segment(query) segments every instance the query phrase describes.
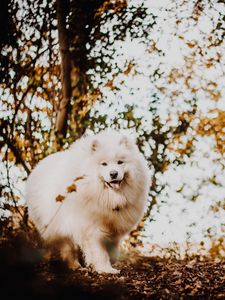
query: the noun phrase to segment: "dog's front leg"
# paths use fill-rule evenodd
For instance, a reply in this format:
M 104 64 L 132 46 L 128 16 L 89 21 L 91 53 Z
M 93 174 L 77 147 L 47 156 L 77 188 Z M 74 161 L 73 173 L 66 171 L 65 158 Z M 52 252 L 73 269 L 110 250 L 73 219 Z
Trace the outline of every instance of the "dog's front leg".
M 93 237 L 85 241 L 84 242 L 82 248 L 85 257 L 85 261 L 88 266 L 92 266 L 96 272 L 100 273 L 113 273 L 115 274 L 120 272 L 116 269 L 111 266 L 109 255 L 104 244 L 103 240 L 99 237 L 93 236 Z

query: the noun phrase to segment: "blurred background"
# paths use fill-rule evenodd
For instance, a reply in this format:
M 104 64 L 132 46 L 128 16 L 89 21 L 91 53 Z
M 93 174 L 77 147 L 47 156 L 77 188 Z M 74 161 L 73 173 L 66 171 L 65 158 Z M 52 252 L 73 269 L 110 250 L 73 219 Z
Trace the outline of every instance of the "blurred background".
M 24 190 L 26 178 L 39 160 L 52 153 L 66 148 L 84 133 L 97 132 L 107 127 L 130 131 L 137 139 L 138 146 L 148 161 L 152 176 L 152 183 L 145 215 L 142 221 L 129 237 L 129 244 L 150 255 L 174 256 L 179 258 L 196 254 L 220 258 L 225 256 L 225 57 L 225 2 L 218 0 L 179 0 L 175 1 L 159 0 L 130 1 L 120 0 L 2 0 L 0 14 L 0 198 L 0 231 L 3 239 L 17 230 L 28 230 L 29 226 Z

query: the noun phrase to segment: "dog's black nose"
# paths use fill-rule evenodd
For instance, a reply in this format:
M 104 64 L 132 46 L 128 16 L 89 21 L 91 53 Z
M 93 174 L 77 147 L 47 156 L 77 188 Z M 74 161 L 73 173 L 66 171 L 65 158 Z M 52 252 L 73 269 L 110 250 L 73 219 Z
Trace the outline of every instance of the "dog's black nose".
M 114 170 L 112 170 L 111 172 L 110 170 L 110 175 L 111 179 L 116 179 L 118 175 L 118 172 Z

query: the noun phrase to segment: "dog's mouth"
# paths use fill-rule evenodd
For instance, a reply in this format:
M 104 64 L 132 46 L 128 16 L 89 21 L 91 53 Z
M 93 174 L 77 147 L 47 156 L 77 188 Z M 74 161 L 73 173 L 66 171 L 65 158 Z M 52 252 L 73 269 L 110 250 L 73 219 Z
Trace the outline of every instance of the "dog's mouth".
M 113 189 L 119 189 L 121 185 L 122 181 L 123 180 L 113 180 L 109 182 L 105 181 L 105 185 L 110 188 Z

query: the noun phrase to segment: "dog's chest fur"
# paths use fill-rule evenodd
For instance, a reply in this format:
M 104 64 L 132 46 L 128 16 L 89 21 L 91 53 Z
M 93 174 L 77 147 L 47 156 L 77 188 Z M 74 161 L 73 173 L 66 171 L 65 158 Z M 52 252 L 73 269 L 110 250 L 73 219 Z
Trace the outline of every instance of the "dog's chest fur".
M 100 226 L 103 232 L 105 232 L 110 236 L 122 236 L 128 233 L 133 227 L 136 223 L 138 218 L 138 211 L 135 215 L 133 209 L 131 215 L 130 211 L 130 207 L 126 204 L 125 206 L 120 206 L 118 205 L 108 213 L 102 215 L 101 219 L 101 223 Z

